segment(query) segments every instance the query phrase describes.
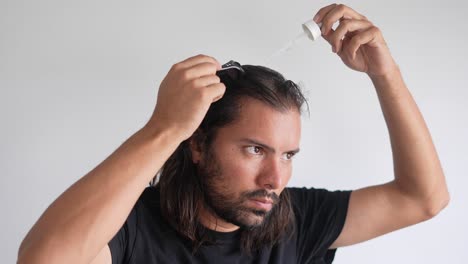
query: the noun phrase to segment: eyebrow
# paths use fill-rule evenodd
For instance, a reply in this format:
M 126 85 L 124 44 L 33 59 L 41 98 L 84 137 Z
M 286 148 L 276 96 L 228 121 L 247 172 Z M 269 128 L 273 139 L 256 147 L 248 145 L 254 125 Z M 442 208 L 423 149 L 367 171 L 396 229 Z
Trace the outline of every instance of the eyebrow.
M 248 138 L 243 138 L 239 141 L 252 144 L 260 146 L 270 151 L 271 152 L 275 153 L 276 151 L 274 148 L 256 140 Z M 284 152 L 287 153 L 293 153 L 295 154 L 299 152 L 300 150 L 300 148 L 296 148 L 296 149 Z

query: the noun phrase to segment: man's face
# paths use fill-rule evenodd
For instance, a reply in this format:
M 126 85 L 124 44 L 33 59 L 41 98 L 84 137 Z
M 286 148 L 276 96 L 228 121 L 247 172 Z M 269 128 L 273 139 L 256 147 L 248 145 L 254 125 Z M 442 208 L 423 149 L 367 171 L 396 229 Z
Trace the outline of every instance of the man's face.
M 272 209 L 279 200 L 279 196 L 285 187 L 292 174 L 292 157 L 299 148 L 301 125 L 300 113 L 294 109 L 282 113 L 259 101 L 252 99 L 243 99 L 239 118 L 234 122 L 218 130 L 210 148 L 200 155 L 198 172 L 205 186 L 207 207 L 216 218 L 229 224 L 246 228 L 252 228 L 261 224 L 268 216 Z

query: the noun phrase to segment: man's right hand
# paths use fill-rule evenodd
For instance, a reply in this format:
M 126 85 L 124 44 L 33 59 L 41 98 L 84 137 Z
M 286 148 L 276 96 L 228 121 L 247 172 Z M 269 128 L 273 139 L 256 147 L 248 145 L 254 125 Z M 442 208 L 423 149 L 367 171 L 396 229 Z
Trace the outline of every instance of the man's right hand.
M 197 55 L 178 63 L 174 64 L 160 85 L 155 109 L 153 114 L 145 127 L 158 130 L 162 129 L 170 131 L 180 136 L 182 140 L 188 139 L 195 131 L 201 123 L 207 112 L 211 104 L 221 98 L 225 91 L 225 85 L 220 82 L 220 78 L 216 75 L 216 71 L 222 68 L 220 64 L 215 58 L 204 55 Z
M 127 140 L 106 159 L 61 194 L 47 209 L 37 221 L 23 240 L 18 251 L 18 263 L 52 264 L 59 263 L 89 263 L 94 259 L 93 263 L 111 263 L 111 254 L 108 244 L 125 222 L 148 183 L 160 169 L 177 147 L 179 140 L 188 138 L 196 130 L 206 114 L 210 104 L 223 96 L 225 87 L 216 75 L 216 71 L 221 68 L 218 62 L 211 57 L 199 55 L 174 65 L 162 82 L 159 91 L 156 108 L 146 127 L 139 130 Z

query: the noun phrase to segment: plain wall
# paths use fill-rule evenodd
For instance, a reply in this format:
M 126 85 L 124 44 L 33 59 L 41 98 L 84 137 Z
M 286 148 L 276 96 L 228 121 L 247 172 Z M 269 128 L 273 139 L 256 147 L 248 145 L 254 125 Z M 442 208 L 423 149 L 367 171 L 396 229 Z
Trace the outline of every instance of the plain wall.
M 347 68 L 324 39 L 301 42 L 286 53 L 264 64 L 268 57 L 301 32 L 301 23 L 309 19 L 329 1 L 98 1 L 0 1 L 0 169 L 1 225 L 3 229 L 0 241 L 3 263 L 14 263 L 20 242 L 44 210 L 67 188 L 101 162 L 131 135 L 144 125 L 153 111 L 159 84 L 173 64 L 188 57 L 201 53 L 213 56 L 223 63 L 233 58 L 241 63 L 266 65 L 281 72 L 288 78 L 303 84 L 310 106 L 310 117 L 304 116 L 301 149 L 294 164 L 294 174 L 289 186 L 311 186 L 332 189 L 353 189 L 390 181 L 393 176 L 392 156 L 388 133 L 374 88 L 366 75 Z M 467 103 L 468 96 L 467 6 L 465 1 L 391 1 L 342 1 L 367 17 L 380 28 L 412 94 L 418 105 L 430 130 L 446 175 L 451 195 L 451 204 L 434 219 L 357 245 L 339 249 L 334 263 L 466 263 L 468 242 L 467 185 L 468 144 Z

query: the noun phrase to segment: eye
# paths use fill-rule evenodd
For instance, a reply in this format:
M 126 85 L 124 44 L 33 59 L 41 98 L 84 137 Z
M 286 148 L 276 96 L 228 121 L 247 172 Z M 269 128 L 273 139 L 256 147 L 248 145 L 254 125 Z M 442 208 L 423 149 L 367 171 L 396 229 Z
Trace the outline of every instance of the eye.
M 247 149 L 247 151 L 252 154 L 257 155 L 261 155 L 262 151 L 262 148 L 257 146 L 249 146 L 245 148 Z
M 291 160 L 296 153 L 290 152 L 289 153 L 285 153 L 283 157 L 285 160 Z

